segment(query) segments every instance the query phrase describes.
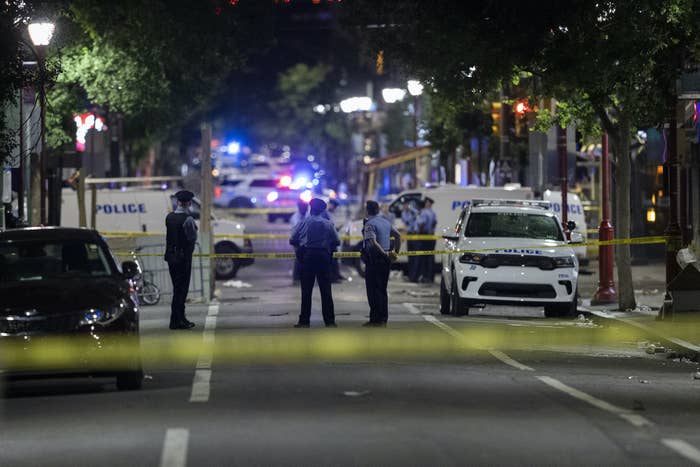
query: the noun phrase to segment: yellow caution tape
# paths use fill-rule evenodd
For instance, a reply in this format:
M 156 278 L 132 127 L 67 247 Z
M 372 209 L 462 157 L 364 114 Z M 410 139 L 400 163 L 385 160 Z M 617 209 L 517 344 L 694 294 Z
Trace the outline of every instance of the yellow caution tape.
M 419 325 L 382 329 L 349 328 L 309 330 L 282 330 L 273 333 L 258 330 L 254 332 L 217 330 L 215 339 L 203 339 L 202 333 L 181 331 L 141 336 L 139 340 L 102 333 L 98 341 L 92 336 L 73 335 L 64 337 L 19 338 L 3 338 L 0 342 L 0 368 L 5 371 L 41 371 L 82 368 L 95 369 L 120 369 L 132 367 L 140 358 L 148 369 L 182 367 L 192 367 L 201 355 L 209 355 L 215 363 L 249 364 L 254 363 L 284 364 L 294 362 L 321 361 L 363 361 L 427 359 L 461 359 L 469 357 L 484 358 L 486 349 L 525 349 L 561 346 L 568 349 L 573 345 L 606 345 L 647 340 L 644 331 L 631 327 L 577 327 L 575 323 L 558 320 L 541 320 L 547 327 L 520 326 L 516 327 L 497 325 L 492 326 L 454 325 L 455 334 L 451 337 L 440 330 Z M 697 320 L 694 326 L 685 325 L 673 328 L 674 335 L 682 338 L 697 331 Z
M 496 250 L 530 250 L 560 248 L 570 248 L 632 244 L 653 244 L 664 243 L 670 238 L 663 236 L 650 236 L 624 239 L 617 239 L 605 241 L 592 241 L 572 244 L 546 245 L 534 245 L 512 246 L 505 248 L 457 249 L 431 250 L 415 250 L 398 252 L 398 256 L 421 256 L 492 252 Z M 192 255 L 196 257 L 208 257 L 216 259 L 230 258 L 239 259 L 250 259 L 254 258 L 269 259 L 293 259 L 296 255 L 292 252 L 258 252 L 254 253 L 197 254 Z M 151 257 L 162 256 L 163 253 L 114 252 L 119 256 L 128 256 Z M 333 258 L 360 258 L 360 252 L 354 251 L 347 252 L 333 252 Z

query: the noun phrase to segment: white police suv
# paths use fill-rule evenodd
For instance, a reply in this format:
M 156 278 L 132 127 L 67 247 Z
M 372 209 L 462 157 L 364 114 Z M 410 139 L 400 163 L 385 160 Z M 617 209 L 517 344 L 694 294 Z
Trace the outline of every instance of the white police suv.
M 578 261 L 570 243 L 580 243 L 582 239 L 579 233 L 573 233 L 571 242 L 566 240 L 562 227 L 549 202 L 528 200 L 473 200 L 471 206 L 463 210 L 453 230 L 443 232 L 446 243 L 445 252 L 442 256 L 441 314 L 466 315 L 471 307 L 488 304 L 505 305 L 543 306 L 547 317 L 575 315 L 577 302 Z M 568 227 L 571 231 L 575 226 L 570 222 Z

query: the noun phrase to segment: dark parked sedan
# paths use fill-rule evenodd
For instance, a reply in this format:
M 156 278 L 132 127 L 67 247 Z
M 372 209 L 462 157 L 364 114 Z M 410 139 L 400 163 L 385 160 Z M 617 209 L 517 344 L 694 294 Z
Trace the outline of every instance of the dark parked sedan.
M 135 263 L 126 261 L 119 267 L 105 242 L 96 231 L 85 229 L 61 228 L 28 228 L 0 232 L 0 345 L 11 347 L 13 360 L 10 368 L 5 368 L 5 377 L 10 379 L 43 376 L 75 375 L 116 376 L 117 387 L 122 390 L 140 389 L 143 377 L 139 347 L 139 309 L 131 281 L 137 270 Z M 65 346 L 56 349 L 56 353 L 79 344 L 79 351 L 73 353 L 70 361 L 57 360 L 61 365 L 37 363 L 38 348 L 54 337 Z M 104 369 L 99 366 L 101 361 L 109 362 Z M 23 365 L 24 359 L 32 364 Z

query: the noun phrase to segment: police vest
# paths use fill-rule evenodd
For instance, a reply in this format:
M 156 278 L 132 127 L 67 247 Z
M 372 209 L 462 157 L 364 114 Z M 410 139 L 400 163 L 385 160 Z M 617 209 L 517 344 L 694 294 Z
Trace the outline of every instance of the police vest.
M 183 226 L 186 220 L 190 215 L 186 213 L 181 213 L 171 212 L 166 217 L 165 223 L 166 225 L 166 251 L 172 252 L 178 250 L 183 252 L 187 255 L 191 255 L 194 250 L 194 243 L 187 240 Z

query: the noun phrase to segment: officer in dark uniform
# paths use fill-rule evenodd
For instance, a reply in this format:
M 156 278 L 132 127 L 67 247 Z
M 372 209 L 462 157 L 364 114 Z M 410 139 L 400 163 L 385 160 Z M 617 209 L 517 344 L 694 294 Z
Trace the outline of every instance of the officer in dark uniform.
M 312 293 L 315 281 L 318 281 L 321 296 L 323 321 L 327 327 L 336 327 L 331 287 L 332 279 L 332 254 L 340 244 L 338 236 L 334 226 L 324 215 L 326 204 L 323 200 L 314 198 L 310 202 L 310 215 L 294 228 L 289 243 L 294 246 L 301 269 L 301 308 L 299 320 L 295 327 L 305 328 L 310 326 L 311 303 Z
M 189 211 L 192 199 L 194 195 L 191 191 L 181 190 L 175 194 L 177 201 L 177 208 L 167 215 L 165 222 L 166 226 L 166 245 L 165 260 L 168 264 L 173 287 L 173 296 L 171 306 L 170 329 L 190 329 L 196 325 L 185 318 L 185 304 L 189 288 L 192 265 L 192 256 L 197 238 L 197 226 Z
M 370 311 L 369 321 L 362 326 L 385 326 L 388 320 L 388 296 L 387 291 L 391 262 L 395 260 L 400 247 L 401 241 L 400 235 L 383 216 L 379 215 L 379 203 L 370 199 L 366 204 L 367 217 L 363 227 L 363 234 L 362 259 L 366 264 L 365 279 L 366 290 Z M 393 237 L 394 250 L 390 248 Z

